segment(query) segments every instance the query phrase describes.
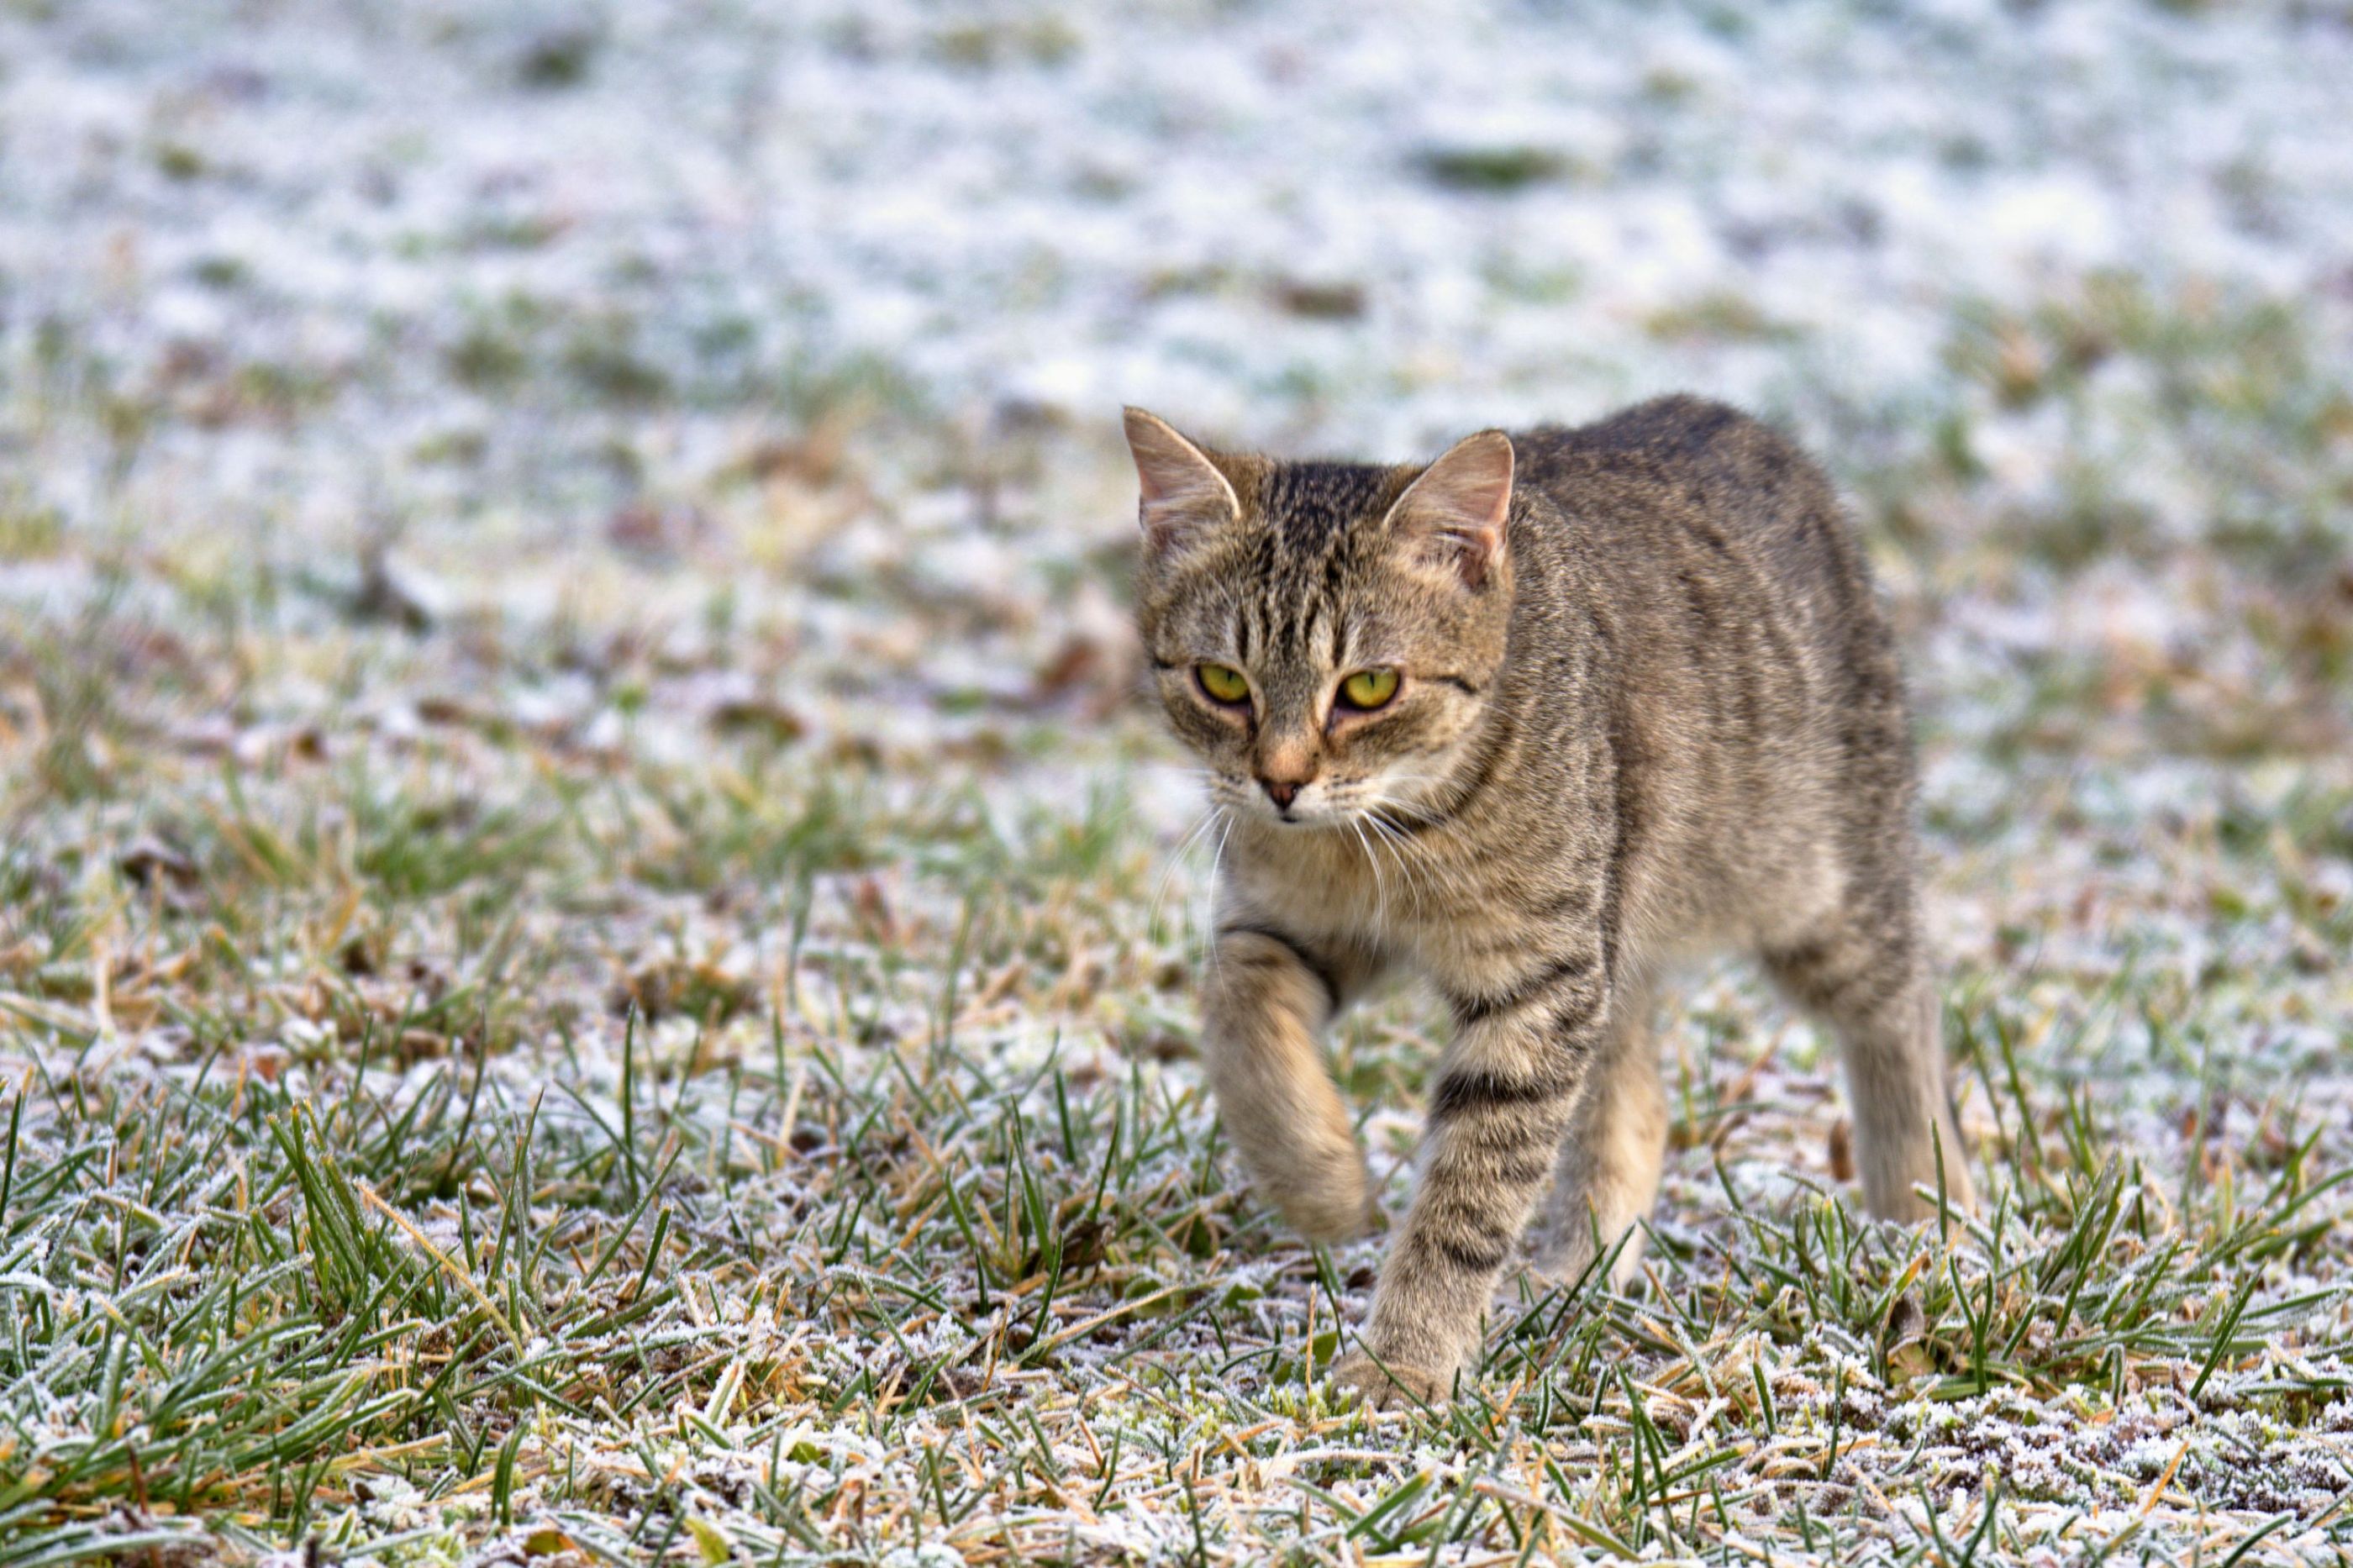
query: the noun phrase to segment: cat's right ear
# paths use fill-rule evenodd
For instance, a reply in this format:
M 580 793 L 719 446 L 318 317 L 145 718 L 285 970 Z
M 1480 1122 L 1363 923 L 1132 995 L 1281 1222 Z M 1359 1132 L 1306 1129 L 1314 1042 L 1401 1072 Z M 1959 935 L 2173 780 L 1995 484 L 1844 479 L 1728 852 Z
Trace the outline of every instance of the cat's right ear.
M 1241 509 L 1231 483 L 1200 448 L 1156 416 L 1131 405 L 1124 410 L 1124 430 L 1140 479 L 1139 520 L 1149 552 L 1158 556 L 1180 548 L 1208 531 L 1239 519 Z

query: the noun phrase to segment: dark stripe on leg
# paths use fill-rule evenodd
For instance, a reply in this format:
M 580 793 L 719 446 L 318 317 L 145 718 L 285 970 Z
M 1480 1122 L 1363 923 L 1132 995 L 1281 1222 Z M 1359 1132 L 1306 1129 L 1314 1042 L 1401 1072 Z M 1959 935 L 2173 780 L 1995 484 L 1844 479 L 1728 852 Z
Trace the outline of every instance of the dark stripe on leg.
M 1535 1158 L 1509 1159 L 1500 1165 L 1496 1173 L 1500 1180 L 1517 1185 L 1534 1185 L 1554 1172 L 1557 1163 L 1557 1148 L 1547 1148 L 1545 1153 Z
M 1601 1005 L 1601 998 L 1598 994 L 1588 992 L 1570 998 L 1556 1010 L 1549 1021 L 1551 1031 L 1562 1047 L 1581 1058 L 1588 1048 L 1588 1043 L 1579 1037 L 1591 1023 Z
M 1514 1078 L 1473 1068 L 1450 1070 L 1442 1075 L 1433 1089 L 1427 1121 L 1433 1125 L 1452 1121 L 1475 1111 L 1506 1107 L 1537 1105 L 1566 1096 L 1576 1088 L 1576 1078 L 1549 1072 L 1535 1078 Z
M 1466 1274 L 1485 1275 L 1499 1270 L 1511 1255 L 1509 1247 L 1492 1247 L 1460 1241 L 1448 1237 L 1430 1237 L 1429 1247 L 1454 1267 Z
M 1553 961 L 1524 981 L 1500 994 L 1447 997 L 1458 1027 L 1467 1026 L 1520 1006 L 1560 984 L 1589 976 L 1595 969 L 1595 959 L 1590 953 L 1578 953 Z
M 1285 949 L 1320 983 L 1325 993 L 1329 1010 L 1337 1011 L 1342 998 L 1336 979 L 1329 968 L 1297 940 L 1278 929 L 1262 924 L 1236 922 L 1220 928 L 1218 934 L 1220 939 L 1235 934 L 1250 934 L 1268 940 Z

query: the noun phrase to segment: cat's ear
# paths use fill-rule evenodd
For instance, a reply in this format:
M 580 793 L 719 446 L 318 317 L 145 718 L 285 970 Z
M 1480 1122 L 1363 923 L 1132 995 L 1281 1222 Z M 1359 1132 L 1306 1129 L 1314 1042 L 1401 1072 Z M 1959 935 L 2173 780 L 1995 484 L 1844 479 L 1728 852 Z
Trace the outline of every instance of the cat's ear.
M 1160 418 L 1131 405 L 1124 410 L 1124 429 L 1140 479 L 1139 520 L 1149 551 L 1157 556 L 1182 546 L 1207 531 L 1240 518 L 1240 507 L 1230 481 L 1200 448 Z
M 1463 438 L 1424 469 L 1393 505 L 1383 526 L 1423 560 L 1451 565 L 1467 587 L 1482 588 L 1505 545 L 1505 523 L 1513 490 L 1514 462 L 1512 442 L 1501 430 L 1487 430 Z

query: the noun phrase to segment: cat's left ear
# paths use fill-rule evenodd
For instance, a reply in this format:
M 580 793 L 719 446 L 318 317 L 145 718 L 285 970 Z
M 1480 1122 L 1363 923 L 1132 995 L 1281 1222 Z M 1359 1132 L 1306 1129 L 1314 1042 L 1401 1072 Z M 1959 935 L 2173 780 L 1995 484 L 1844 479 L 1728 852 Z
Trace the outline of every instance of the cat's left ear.
M 1463 438 L 1422 471 L 1393 505 L 1383 526 L 1423 559 L 1451 565 L 1466 587 L 1481 589 L 1504 550 L 1505 524 L 1513 491 L 1514 459 L 1511 439 L 1501 430 L 1486 430 Z

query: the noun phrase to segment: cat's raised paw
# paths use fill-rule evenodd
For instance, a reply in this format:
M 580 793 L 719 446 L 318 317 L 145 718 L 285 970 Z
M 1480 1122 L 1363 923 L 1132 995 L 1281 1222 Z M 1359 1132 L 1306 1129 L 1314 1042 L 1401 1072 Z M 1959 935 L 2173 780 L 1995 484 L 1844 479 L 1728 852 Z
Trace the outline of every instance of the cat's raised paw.
M 1353 1351 L 1341 1357 L 1332 1367 L 1328 1377 L 1334 1389 L 1352 1395 L 1370 1410 L 1380 1411 L 1434 1407 L 1445 1404 L 1451 1395 L 1452 1377 L 1391 1361 L 1380 1363 L 1362 1351 Z

